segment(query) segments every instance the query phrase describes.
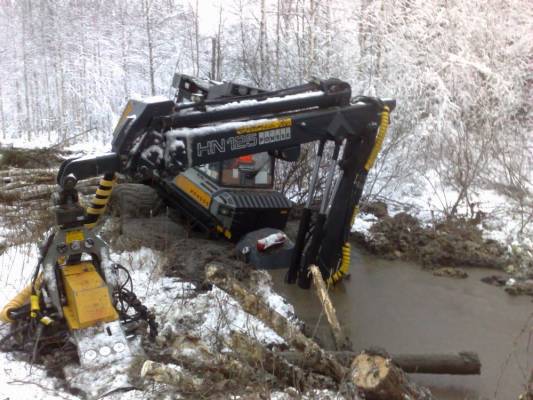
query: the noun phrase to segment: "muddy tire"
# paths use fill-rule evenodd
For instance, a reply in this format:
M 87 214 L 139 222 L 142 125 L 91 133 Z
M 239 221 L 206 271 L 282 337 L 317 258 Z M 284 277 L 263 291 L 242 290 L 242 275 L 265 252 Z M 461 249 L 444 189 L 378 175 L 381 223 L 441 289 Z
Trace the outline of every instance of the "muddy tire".
M 126 183 L 117 185 L 113 190 L 111 198 L 110 210 L 113 216 L 121 216 L 121 219 L 130 218 L 151 217 L 160 213 L 163 208 L 163 204 L 156 191 L 147 185 Z

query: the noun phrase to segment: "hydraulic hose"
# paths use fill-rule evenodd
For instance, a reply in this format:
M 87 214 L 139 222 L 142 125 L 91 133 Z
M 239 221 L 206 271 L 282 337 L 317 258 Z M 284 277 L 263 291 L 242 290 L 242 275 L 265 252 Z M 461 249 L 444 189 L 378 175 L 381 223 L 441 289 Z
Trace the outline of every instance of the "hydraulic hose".
M 380 124 L 378 132 L 376 136 L 375 142 L 369 157 L 366 162 L 364 167 L 367 172 L 372 168 L 375 162 L 380 151 L 386 136 L 389 123 L 389 117 L 390 111 L 389 107 L 385 105 L 382 111 L 380 120 Z
M 370 154 L 364 166 L 366 174 L 373 166 L 381 149 L 386 136 L 389 124 L 389 115 L 390 111 L 389 107 L 385 105 L 382 110 L 378 132 L 376 136 L 375 142 Z M 345 276 L 348 274 L 350 266 L 351 254 L 351 246 L 349 242 L 346 242 L 342 247 L 342 255 L 340 265 L 336 272 L 329 277 L 327 281 L 327 285 L 333 285 L 340 281 Z M 350 224 L 352 227 L 359 212 L 359 206 L 355 205 Z
M 351 246 L 349 242 L 346 242 L 342 247 L 342 256 L 340 265 L 337 271 L 330 276 L 327 280 L 328 286 L 333 285 L 340 281 L 343 277 L 347 275 L 349 271 L 351 258 Z
M 15 321 L 10 317 L 10 312 L 23 306 L 29 303 L 32 296 L 32 284 L 30 283 L 25 287 L 11 300 L 4 306 L 0 313 L 0 321 L 7 323 L 11 323 Z M 41 286 L 42 282 L 42 274 L 40 274 L 35 282 L 35 290 L 39 290 Z
M 113 187 L 116 181 L 116 177 L 114 173 L 106 173 L 100 181 L 97 189 L 95 194 L 91 200 L 91 202 L 86 211 L 87 215 L 85 226 L 90 229 L 94 227 L 98 221 L 99 218 L 105 211 L 111 195 Z

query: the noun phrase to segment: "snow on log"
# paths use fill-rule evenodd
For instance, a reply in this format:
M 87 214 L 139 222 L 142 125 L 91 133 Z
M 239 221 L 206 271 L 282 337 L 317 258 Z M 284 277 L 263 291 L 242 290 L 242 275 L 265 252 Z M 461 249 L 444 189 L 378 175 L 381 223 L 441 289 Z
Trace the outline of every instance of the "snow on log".
M 316 265 L 311 265 L 309 269 L 312 279 L 315 291 L 321 303 L 328 322 L 331 329 L 337 351 L 338 350 L 348 349 L 350 347 L 345 335 L 344 335 L 336 315 L 335 309 L 330 299 L 322 274 Z
M 209 282 L 217 286 L 232 296 L 235 300 L 239 302 L 245 311 L 261 320 L 279 335 L 285 339 L 289 345 L 304 353 L 315 360 L 314 367 L 315 371 L 331 377 L 338 383 L 343 381 L 348 371 L 345 367 L 341 366 L 335 358 L 324 351 L 312 340 L 308 338 L 296 327 L 280 314 L 270 307 L 258 297 L 253 294 L 234 278 L 229 276 L 227 272 L 221 267 L 214 264 L 208 264 L 206 267 L 206 277 Z

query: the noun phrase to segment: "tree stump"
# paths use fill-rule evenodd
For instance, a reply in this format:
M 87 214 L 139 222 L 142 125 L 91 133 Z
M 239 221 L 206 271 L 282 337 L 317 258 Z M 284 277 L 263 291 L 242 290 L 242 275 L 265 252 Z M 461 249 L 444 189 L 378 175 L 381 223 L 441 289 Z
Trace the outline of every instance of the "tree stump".
M 353 384 L 365 394 L 365 399 L 370 400 L 384 400 L 431 399 L 430 392 L 411 383 L 403 371 L 393 363 L 391 359 L 380 355 L 362 353 L 353 360 L 351 367 L 350 377 Z

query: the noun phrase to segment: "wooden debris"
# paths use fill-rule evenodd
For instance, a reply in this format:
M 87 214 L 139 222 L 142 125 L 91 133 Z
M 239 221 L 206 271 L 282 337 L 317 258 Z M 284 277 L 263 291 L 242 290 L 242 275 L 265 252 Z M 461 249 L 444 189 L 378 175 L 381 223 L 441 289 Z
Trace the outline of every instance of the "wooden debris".
M 305 372 L 300 368 L 288 362 L 277 354 L 267 349 L 259 343 L 248 337 L 238 332 L 233 332 L 231 338 L 231 346 L 235 353 L 254 368 L 261 368 L 273 375 L 281 382 L 285 385 L 294 387 L 303 392 L 310 388 L 307 384 L 308 381 Z M 320 387 L 324 387 L 322 384 Z
M 349 343 L 344 334 L 337 318 L 335 309 L 330 299 L 326 286 L 319 268 L 315 265 L 311 265 L 309 269 L 312 279 L 315 291 L 321 303 L 328 322 L 332 332 L 335 343 L 336 349 L 339 350 L 349 349 L 350 347 Z
M 179 387 L 184 391 L 198 391 L 202 387 L 203 381 L 201 378 L 194 376 L 184 369 L 178 366 L 172 366 L 148 360 L 144 362 L 141 371 L 141 377 L 145 379 L 150 379 L 157 382 Z
M 174 349 L 171 356 L 180 365 L 189 370 L 199 372 L 205 375 L 208 373 L 214 373 L 219 376 L 219 380 L 228 379 L 233 379 L 236 377 L 243 379 L 249 379 L 257 373 L 239 360 L 232 358 L 229 354 L 219 353 L 215 354 L 211 352 L 206 344 L 197 338 L 193 338 L 185 336 L 177 338 L 172 345 Z
M 471 352 L 460 352 L 456 354 L 428 354 L 412 355 L 408 354 L 392 356 L 393 363 L 407 373 L 440 374 L 461 375 L 479 375 L 481 372 L 481 363 L 477 353 Z
M 458 268 L 448 267 L 443 267 L 434 270 L 433 275 L 441 277 L 448 277 L 453 278 L 464 279 L 468 277 L 468 273 L 462 269 Z

